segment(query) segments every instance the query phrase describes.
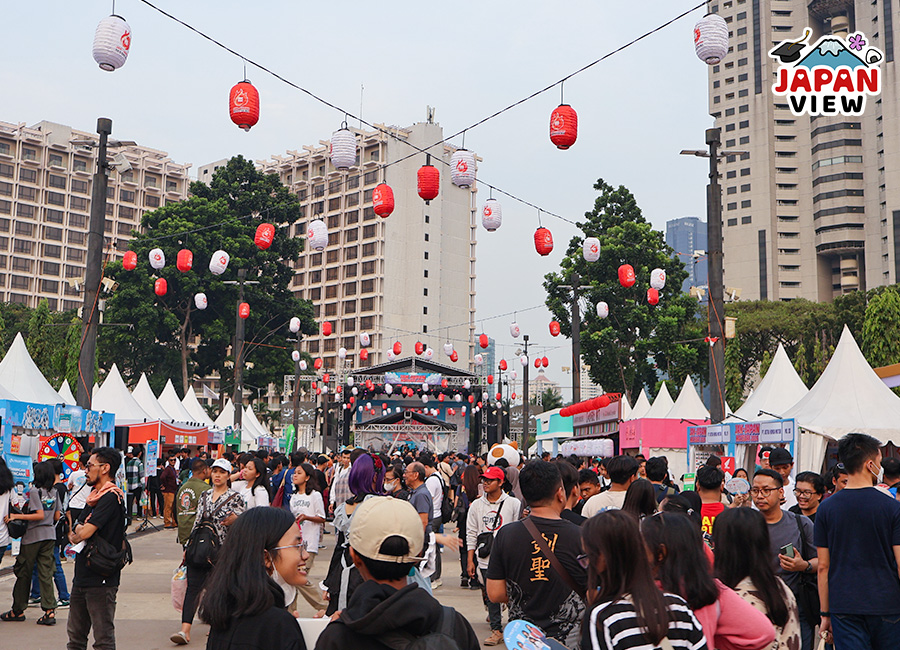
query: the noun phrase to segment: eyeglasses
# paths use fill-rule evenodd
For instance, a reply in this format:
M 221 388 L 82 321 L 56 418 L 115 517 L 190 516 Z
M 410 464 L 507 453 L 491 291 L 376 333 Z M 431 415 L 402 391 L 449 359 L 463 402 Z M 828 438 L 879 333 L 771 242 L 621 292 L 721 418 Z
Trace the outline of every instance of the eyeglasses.
M 753 496 L 760 495 L 764 497 L 768 497 L 772 493 L 782 488 L 751 488 L 749 492 Z
M 576 561 L 578 562 L 582 569 L 589 569 L 589 559 L 588 554 L 582 553 L 576 557 Z
M 808 498 L 818 493 L 814 492 L 816 491 L 794 489 L 793 491 L 796 496 L 802 496 Z
M 98 468 L 102 466 L 103 465 L 109 465 L 109 463 L 96 463 L 88 462 L 85 466 L 86 469 L 91 469 L 96 467 Z
M 269 550 L 274 551 L 288 549 L 297 549 L 303 552 L 308 551 L 307 541 L 303 541 L 302 543 L 275 547 Z

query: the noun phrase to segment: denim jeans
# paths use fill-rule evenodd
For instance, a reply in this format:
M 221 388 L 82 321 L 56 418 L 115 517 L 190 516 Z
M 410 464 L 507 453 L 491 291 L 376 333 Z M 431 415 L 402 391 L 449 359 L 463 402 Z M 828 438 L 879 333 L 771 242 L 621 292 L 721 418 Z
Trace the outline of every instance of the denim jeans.
M 900 615 L 885 616 L 875 615 L 850 615 L 832 614 L 832 628 L 835 647 L 839 649 L 866 650 L 893 650 L 897 648 L 900 635 Z
M 117 587 L 82 587 L 74 585 L 71 593 L 69 617 L 67 623 L 67 633 L 68 637 L 67 650 L 86 650 L 89 634 L 93 628 L 94 650 L 116 650 L 114 618 L 115 619 Z
M 502 619 L 501 604 L 492 602 L 488 599 L 486 590 L 487 578 L 487 569 L 479 569 L 482 577 L 481 589 L 484 603 L 487 608 L 491 631 L 502 631 Z
M 53 575 L 53 579 L 56 587 L 58 598 L 61 600 L 70 600 L 69 593 L 66 583 L 66 578 L 61 565 L 59 547 L 54 544 L 53 551 L 55 566 L 55 571 Z M 41 597 L 40 590 L 38 572 L 37 566 L 35 566 L 32 577 L 31 598 L 35 599 Z

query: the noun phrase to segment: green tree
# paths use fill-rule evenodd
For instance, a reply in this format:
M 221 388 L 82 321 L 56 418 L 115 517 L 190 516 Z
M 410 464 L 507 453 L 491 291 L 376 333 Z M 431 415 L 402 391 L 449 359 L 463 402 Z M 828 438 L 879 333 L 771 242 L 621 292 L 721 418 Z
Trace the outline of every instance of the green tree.
M 871 298 L 865 308 L 861 342 L 861 348 L 867 360 L 873 367 L 877 367 L 900 363 L 900 294 L 895 286 L 891 286 L 878 293 Z
M 540 393 L 540 405 L 544 412 L 563 407 L 563 400 L 558 391 L 548 387 Z M 536 405 L 538 404 L 537 396 L 535 396 L 530 399 L 531 404 Z
M 247 269 L 247 280 L 257 283 L 244 286 L 244 301 L 250 305 L 250 317 L 246 319 L 244 359 L 253 365 L 245 371 L 245 382 L 259 386 L 280 385 L 281 375 L 292 372 L 287 325 L 292 316 L 300 317 L 304 334 L 316 332 L 311 305 L 294 297 L 290 289 L 294 264 L 302 250 L 303 240 L 290 237 L 290 226 L 301 218 L 298 199 L 272 174 L 262 174 L 248 161 L 238 155 L 216 172 L 209 186 L 195 181 L 191 186 L 192 198 L 144 214 L 141 231 L 129 244 L 138 257 L 138 268 L 127 272 L 117 261 L 106 271 L 119 285 L 107 303 L 107 320 L 131 324 L 134 329 L 112 328 L 102 329 L 101 346 L 103 358 L 117 361 L 125 376 L 134 382 L 141 372 L 147 372 L 152 387 L 158 392 L 169 377 L 182 376 L 182 391 L 187 390 L 192 376 L 220 373 L 223 392 L 233 386 L 233 371 L 226 362 L 234 360 L 229 351 L 234 335 L 238 297 L 238 287 L 223 282 L 236 280 L 238 269 Z M 276 235 L 270 249 L 260 250 L 254 243 L 255 228 L 264 221 L 276 226 Z M 207 267 L 213 253 L 221 248 L 230 255 L 229 269 L 222 275 L 213 275 Z M 183 273 L 175 267 L 176 255 L 182 247 L 193 251 L 193 270 Z M 155 272 L 147 263 L 150 249 L 162 247 L 168 261 L 164 269 Z M 156 277 L 166 278 L 169 290 L 163 297 L 154 296 L 153 289 Z M 197 308 L 193 299 L 199 291 L 206 294 L 209 306 L 204 311 Z
M 680 291 L 687 274 L 660 232 L 653 229 L 643 216 L 633 195 L 623 186 L 615 188 L 600 179 L 593 186 L 599 193 L 592 209 L 578 225 L 584 236 L 598 237 L 601 244 L 600 260 L 591 264 L 582 257 L 582 236 L 576 236 L 570 242 L 560 270 L 545 276 L 546 303 L 565 333 L 570 332 L 569 291 L 560 285 L 570 285 L 575 272 L 580 275 L 582 283 L 592 286 L 584 294 L 590 306 L 582 321 L 581 342 L 582 356 L 590 366 L 591 379 L 612 392 L 623 392 L 629 399 L 643 387 L 656 385 L 658 371 L 664 372 L 679 386 L 687 375 L 706 376 L 707 355 L 702 342 L 704 328 L 697 318 L 697 302 Z M 667 273 L 667 282 L 657 306 L 649 305 L 646 297 L 651 270 L 662 267 Z M 617 280 L 617 270 L 624 262 L 632 265 L 638 280 L 632 288 L 624 288 Z M 598 318 L 594 305 L 603 300 L 609 305 L 609 318 Z

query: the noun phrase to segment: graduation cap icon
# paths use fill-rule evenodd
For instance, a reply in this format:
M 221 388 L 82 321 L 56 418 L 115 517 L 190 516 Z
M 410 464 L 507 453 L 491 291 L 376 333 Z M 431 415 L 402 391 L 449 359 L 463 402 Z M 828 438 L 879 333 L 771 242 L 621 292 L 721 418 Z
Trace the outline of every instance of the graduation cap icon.
M 803 38 L 797 41 L 785 41 L 769 52 L 770 55 L 779 59 L 782 64 L 787 64 L 796 61 L 800 58 L 803 49 L 806 47 L 805 42 L 812 32 L 806 28 Z

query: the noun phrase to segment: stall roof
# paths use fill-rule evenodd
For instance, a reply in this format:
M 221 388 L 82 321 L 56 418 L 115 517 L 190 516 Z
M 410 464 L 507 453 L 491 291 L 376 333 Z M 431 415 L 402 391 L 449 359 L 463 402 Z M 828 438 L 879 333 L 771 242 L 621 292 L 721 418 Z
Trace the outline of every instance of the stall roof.
M 38 404 L 61 404 L 63 400 L 47 381 L 30 356 L 21 333 L 17 333 L 5 356 L 0 363 L 0 388 L 5 389 L 0 398 Z
M 76 405 L 76 400 L 70 388 L 67 380 L 64 380 L 58 392 L 58 393 L 65 403 L 69 405 Z
M 669 419 L 680 419 L 696 421 L 703 420 L 709 420 L 710 416 L 709 412 L 700 398 L 690 377 L 686 376 L 684 383 L 677 399 L 671 409 L 665 417 Z
M 890 442 L 900 446 L 900 398 L 889 389 L 874 372 L 861 352 L 849 329 L 845 326 L 838 344 L 828 365 L 817 382 L 807 394 L 783 414 L 785 418 L 794 418 L 799 426 L 835 439 L 852 432 L 866 433 L 878 439 L 884 444 Z
M 234 411 L 235 413 L 234 405 L 231 399 L 227 398 L 224 406 L 214 422 L 215 428 L 223 430 L 234 425 Z
M 103 411 L 115 414 L 115 425 L 119 426 L 157 420 L 141 408 L 126 386 L 116 365 L 113 364 L 104 382 L 95 393 L 92 400 L 92 409 L 96 411 Z
M 142 372 L 138 383 L 132 392 L 132 395 L 141 408 L 153 419 L 168 422 L 173 419 L 159 403 L 150 386 L 145 373 Z
M 202 425 L 202 423 L 192 416 L 183 405 L 181 401 L 178 397 L 171 380 L 169 379 L 159 397 L 159 402 L 172 419 L 177 422 L 188 423 Z
M 658 394 L 652 405 L 645 414 L 643 418 L 654 418 L 661 419 L 666 418 L 668 414 L 672 409 L 674 403 L 668 391 L 665 383 L 663 383 L 661 389 Z
M 795 370 L 782 344 L 779 345 L 768 371 L 741 407 L 735 413 L 736 419 L 748 421 L 765 421 L 777 419 L 801 400 L 809 391 Z
M 182 400 L 182 404 L 187 412 L 198 422 L 206 426 L 211 427 L 214 425 L 213 421 L 199 402 L 192 387 L 190 387 Z
M 651 404 L 649 400 L 645 389 L 642 388 L 641 392 L 632 408 L 628 417 L 622 419 L 628 419 L 630 420 L 639 419 L 646 417 L 646 413 L 650 410 Z
M 253 411 L 248 404 L 244 409 L 242 423 L 244 428 L 249 430 L 253 435 L 254 437 L 265 436 L 272 436 L 272 433 L 261 424 Z

